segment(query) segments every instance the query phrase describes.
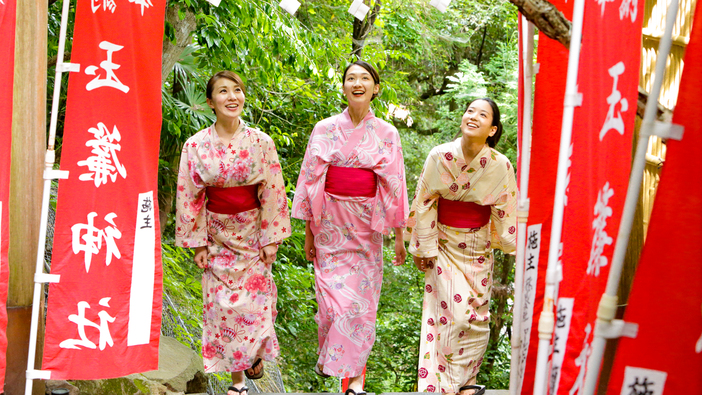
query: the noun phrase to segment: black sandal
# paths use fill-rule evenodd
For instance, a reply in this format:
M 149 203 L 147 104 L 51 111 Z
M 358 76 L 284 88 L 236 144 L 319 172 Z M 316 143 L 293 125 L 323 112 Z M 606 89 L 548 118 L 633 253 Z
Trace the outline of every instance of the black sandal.
M 229 386 L 227 392 L 232 391 L 236 392 L 241 395 L 243 393 L 241 392 L 246 392 L 247 394 L 248 395 L 249 388 L 245 386 L 241 387 L 240 389 L 236 387 L 232 386 Z
M 368 394 L 364 391 L 357 392 L 350 388 L 345 391 L 345 395 L 366 395 Z
M 461 392 L 465 390 L 469 390 L 471 389 L 476 391 L 472 394 L 475 395 L 481 395 L 485 394 L 486 387 L 485 386 L 477 385 L 467 385 L 460 387 L 459 392 Z
M 262 359 L 258 358 L 250 368 L 245 370 L 245 375 L 248 379 L 255 380 L 262 378 L 264 374 L 264 367 L 262 366 L 260 371 L 256 374 L 257 373 L 251 373 L 250 375 L 249 370 L 255 371 L 254 370 L 260 363 L 261 365 Z

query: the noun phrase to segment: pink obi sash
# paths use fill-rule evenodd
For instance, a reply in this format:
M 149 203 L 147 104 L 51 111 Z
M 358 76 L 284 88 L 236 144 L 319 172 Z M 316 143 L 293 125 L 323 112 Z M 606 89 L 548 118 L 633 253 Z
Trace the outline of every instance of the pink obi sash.
M 326 176 L 325 189 L 326 192 L 343 196 L 368 197 L 375 197 L 377 188 L 377 178 L 375 173 L 369 169 L 345 167 L 333 166 L 329 166 Z
M 438 208 L 438 221 L 445 225 L 458 228 L 479 228 L 485 225 L 489 222 L 491 213 L 491 205 L 483 206 L 476 203 L 450 200 L 439 197 Z
M 221 188 L 217 187 L 206 187 L 207 205 L 207 210 L 215 213 L 231 215 L 257 208 L 261 206 L 258 196 L 258 184 L 251 185 Z

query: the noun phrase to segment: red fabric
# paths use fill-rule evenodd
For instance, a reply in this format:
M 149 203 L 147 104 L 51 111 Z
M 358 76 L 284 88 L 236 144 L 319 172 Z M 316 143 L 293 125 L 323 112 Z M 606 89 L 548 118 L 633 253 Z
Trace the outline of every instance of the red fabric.
M 51 378 L 88 380 L 110 378 L 157 369 L 161 318 L 162 275 L 157 196 L 157 169 L 161 120 L 161 61 L 165 0 L 107 2 L 98 0 L 77 0 L 71 63 L 80 64 L 80 72 L 70 72 L 61 168 L 70 172 L 70 178 L 60 181 L 55 227 L 51 273 L 60 275 L 60 282 L 50 284 L 43 365 L 43 369 L 51 371 Z M 99 167 L 106 167 L 109 175 L 101 177 Z
M 325 189 L 326 192 L 342 196 L 369 197 L 375 197 L 377 189 L 377 179 L 376 175 L 372 170 L 368 169 L 334 166 L 329 166 L 326 176 Z
M 491 206 L 485 206 L 472 202 L 457 201 L 439 198 L 438 211 L 438 221 L 445 225 L 458 228 L 478 228 L 483 226 L 489 222 L 491 211 Z
M 261 206 L 258 196 L 258 184 L 226 188 L 210 187 L 206 187 L 207 203 L 207 210 L 215 213 L 224 214 L 235 214 L 257 208 Z
M 582 105 L 575 108 L 573 124 L 572 151 L 562 237 L 563 280 L 560 284 L 556 316 L 557 322 L 555 335 L 558 339 L 551 360 L 551 394 L 557 384 L 557 395 L 581 394 L 587 358 L 594 328 L 598 304 L 606 285 L 629 181 L 633 135 L 635 123 L 641 53 L 641 27 L 644 16 L 644 1 L 626 7 L 626 3 L 586 2 L 578 79 L 578 89 L 583 98 Z M 572 302 L 572 315 L 568 310 Z
M 562 116 L 568 55 L 568 50 L 561 44 L 539 32 L 537 55 L 539 70 L 535 77 L 531 154 L 531 162 L 529 178 L 529 194 L 530 206 L 527 227 L 541 227 L 539 232 L 527 232 L 527 240 L 539 246 L 538 253 L 532 256 L 526 255 L 524 296 L 526 303 L 523 310 L 522 351 L 520 365 L 523 370 L 523 378 L 521 394 L 531 395 L 533 391 L 538 345 L 538 319 L 543 307 L 544 288 L 549 249 L 550 232 L 552 219 Z M 571 21 L 573 1 L 555 0 L 551 2 Z M 531 277 L 537 281 L 526 282 Z M 533 303 L 528 302 L 533 298 Z
M 9 207 L 8 203 L 10 178 L 12 111 L 14 64 L 16 0 L 7 0 L 0 4 L 0 48 L 3 48 L 4 55 L 0 57 L 0 353 L 0 390 L 4 388 L 7 342 L 6 333 L 7 321 L 6 304 L 8 287 L 9 265 L 8 259 L 9 237 Z
M 685 127 L 682 141 L 668 140 L 666 158 L 662 171 L 645 245 L 639 263 L 624 318 L 626 322 L 639 323 L 637 338 L 620 338 L 607 394 L 620 394 L 623 386 L 628 393 L 656 395 L 665 394 L 678 394 L 695 395 L 702 394 L 702 276 L 702 153 L 702 117 L 698 107 L 699 93 L 702 89 L 702 10 L 697 6 L 690 41 L 686 51 L 679 95 L 672 122 Z M 638 386 L 631 378 L 624 383 L 625 369 L 633 367 L 668 373 L 665 381 L 657 380 L 650 375 L 638 375 Z M 644 379 L 649 383 L 659 381 L 645 389 L 653 392 L 644 392 Z M 656 385 L 664 386 L 665 391 L 657 390 Z

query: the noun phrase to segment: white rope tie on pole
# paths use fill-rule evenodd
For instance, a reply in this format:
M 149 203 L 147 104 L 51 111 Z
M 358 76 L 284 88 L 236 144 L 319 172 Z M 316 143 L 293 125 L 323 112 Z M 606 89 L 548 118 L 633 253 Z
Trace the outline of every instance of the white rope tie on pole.
M 615 330 L 611 326 L 621 324 L 613 322 L 616 313 L 618 302 L 617 296 L 623 265 L 639 197 L 646 161 L 646 153 L 650 136 L 659 131 L 669 136 L 682 137 L 681 127 L 672 127 L 669 123 L 666 127 L 656 126 L 657 105 L 665 73 L 667 59 L 672 43 L 672 31 L 677 17 L 679 0 L 672 0 L 669 6 L 666 18 L 665 32 L 660 41 L 655 70 L 653 85 L 647 101 L 644 117 L 641 127 L 627 191 L 626 198 L 612 260 L 606 290 L 601 299 L 598 309 L 590 356 L 588 360 L 584 386 L 582 395 L 593 395 L 596 389 L 602 359 L 606 343 L 605 335 Z
M 531 145 L 532 119 L 532 94 L 534 26 L 522 16 L 523 52 L 524 99 L 523 108 L 522 137 L 520 151 L 521 158 L 519 171 L 520 179 L 517 215 L 518 215 L 517 246 L 515 270 L 515 282 L 512 339 L 511 345 L 510 380 L 510 395 L 517 395 L 521 387 L 521 364 L 522 330 L 521 325 L 524 294 L 523 289 L 524 284 L 525 252 L 528 215 L 529 211 L 528 189 Z
M 559 152 L 558 166 L 549 249 L 545 291 L 543 307 L 539 320 L 539 342 L 533 395 L 545 395 L 547 387 L 548 365 L 548 360 L 550 352 L 550 344 L 554 329 L 555 319 L 553 311 L 557 288 L 562 272 L 559 267 L 562 229 L 566 194 L 569 156 L 571 142 L 574 107 L 580 104 L 582 95 L 577 92 L 577 83 L 584 11 L 584 0 L 574 0 L 572 32 L 569 50 L 568 66 Z
M 44 180 L 40 222 L 40 228 L 36 260 L 31 321 L 26 376 L 25 395 L 32 395 L 33 380 L 38 379 L 48 380 L 51 376 L 51 371 L 34 370 L 39 319 L 39 308 L 42 299 L 43 283 L 56 282 L 60 281 L 60 276 L 47 274 L 43 270 L 51 185 L 53 179 L 68 178 L 68 171 L 53 170 L 55 159 L 55 153 L 54 149 L 62 75 L 65 72 L 78 72 L 81 65 L 63 62 L 70 0 L 63 0 L 61 21 L 57 55 L 57 61 L 55 74 L 52 106 L 47 150 L 45 156 L 45 169 L 43 175 Z

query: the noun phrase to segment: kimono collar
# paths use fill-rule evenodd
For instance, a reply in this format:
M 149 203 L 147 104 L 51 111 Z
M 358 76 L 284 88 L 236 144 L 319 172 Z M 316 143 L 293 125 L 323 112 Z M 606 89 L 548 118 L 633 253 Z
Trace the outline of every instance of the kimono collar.
M 224 145 L 222 141 L 220 140 L 215 128 L 215 120 L 210 127 L 210 141 L 214 148 L 220 145 Z M 246 129 L 247 125 L 243 119 L 239 118 L 239 125 L 237 129 L 232 137 L 232 141 L 239 136 L 240 132 Z
M 354 129 L 362 127 L 366 122 L 375 117 L 373 110 L 369 108 L 368 112 L 362 120 L 357 126 L 354 126 L 347 107 L 340 115 L 339 120 L 339 125 L 344 129 Z
M 484 146 L 473 159 L 470 163 L 465 163 L 471 167 L 480 167 L 478 165 L 481 157 L 489 157 L 491 148 L 486 143 Z M 465 162 L 465 156 L 464 156 L 461 144 L 461 136 L 454 141 L 454 145 L 455 149 L 454 155 L 461 159 Z M 477 166 L 471 166 L 475 161 Z

